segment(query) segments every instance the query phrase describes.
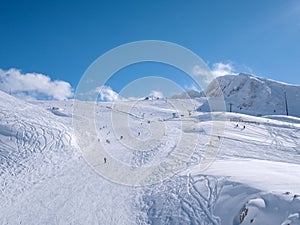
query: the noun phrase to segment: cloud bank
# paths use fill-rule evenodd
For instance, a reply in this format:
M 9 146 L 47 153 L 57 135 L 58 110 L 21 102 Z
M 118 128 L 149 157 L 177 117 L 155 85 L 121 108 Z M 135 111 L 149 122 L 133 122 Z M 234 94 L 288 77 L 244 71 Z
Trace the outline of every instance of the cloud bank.
M 216 77 L 221 76 L 228 75 L 232 75 L 236 74 L 235 71 L 235 69 L 231 63 L 224 63 L 220 62 L 218 63 L 214 63 L 212 67 L 212 70 L 211 70 L 214 76 L 215 75 Z
M 193 75 L 198 76 L 202 75 L 203 76 L 209 76 L 214 75 L 212 76 L 217 77 L 227 75 L 231 75 L 236 74 L 235 69 L 231 63 L 227 63 L 217 62 L 219 63 L 215 63 L 212 65 L 210 70 L 206 68 L 201 67 L 197 65 L 194 66 L 192 71 Z
M 4 70 L 0 69 L 0 90 L 4 91 L 18 97 L 25 99 L 47 99 L 64 100 L 69 98 L 73 96 L 71 85 L 67 82 L 58 80 L 53 80 L 48 76 L 43 74 L 37 73 L 23 73 L 19 69 L 12 68 L 8 70 Z
M 135 101 L 140 100 L 144 100 L 145 97 L 135 97 L 137 96 L 126 97 L 126 98 L 120 95 L 111 88 L 112 87 L 106 86 L 105 85 L 103 86 L 97 87 L 94 91 L 94 93 L 97 93 L 99 97 L 97 98 L 101 101 L 112 102 L 120 100 L 130 100 Z M 154 98 L 164 98 L 164 96 L 162 92 L 156 90 L 152 90 L 147 97 Z
M 111 101 L 121 100 L 121 98 L 119 94 L 112 90 L 112 88 L 108 86 L 103 86 L 96 88 L 95 92 L 99 93 L 100 100 L 102 101 L 106 101 L 113 102 Z

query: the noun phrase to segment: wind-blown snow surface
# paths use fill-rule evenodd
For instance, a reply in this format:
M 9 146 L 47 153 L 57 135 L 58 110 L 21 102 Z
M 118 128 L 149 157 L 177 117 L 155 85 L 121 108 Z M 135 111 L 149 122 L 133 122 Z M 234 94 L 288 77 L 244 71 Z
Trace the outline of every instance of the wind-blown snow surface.
M 241 73 L 238 75 L 228 75 L 219 77 L 209 85 L 206 91 L 207 96 L 214 97 L 219 96 L 220 92 L 216 92 L 215 86 L 219 84 L 223 93 L 226 103 L 227 111 L 230 111 L 230 104 L 232 104 L 231 108 L 232 112 L 254 115 L 286 115 L 286 105 L 287 103 L 288 113 L 291 116 L 296 116 L 300 117 L 300 109 L 299 105 L 300 101 L 300 86 L 292 85 L 251 75 Z M 207 103 L 199 108 L 199 111 L 209 111 L 209 105 Z
M 192 105 L 185 100 L 170 100 L 169 104 L 165 104 L 164 100 L 141 101 L 136 104 L 130 116 L 132 135 L 145 140 L 151 134 L 148 121 L 165 123 L 168 128 L 163 143 L 157 148 L 147 152 L 134 151 L 126 154 L 126 148 L 119 143 L 121 136 L 115 136 L 110 122 L 111 114 L 111 103 L 98 103 L 96 107 L 96 125 L 99 129 L 99 139 L 114 157 L 136 166 L 156 164 L 158 157 L 162 162 L 175 147 L 181 132 L 187 133 L 198 141 L 197 147 L 182 171 L 175 176 L 157 184 L 143 187 L 134 187 L 119 185 L 106 180 L 92 169 L 83 158 L 72 132 L 72 101 L 26 103 L 0 91 L 0 224 L 214 224 L 235 225 L 242 224 L 275 225 L 300 224 L 299 214 L 300 210 L 300 122 L 298 118 L 282 116 L 258 117 L 232 113 L 227 113 L 225 133 L 220 136 L 222 146 L 214 163 L 206 171 L 201 171 L 199 166 L 208 145 L 215 145 L 211 140 L 211 114 L 192 111 L 202 103 L 194 101 Z M 172 106 L 177 105 L 181 110 L 177 113 Z M 114 112 L 122 114 L 122 110 Z M 109 161 L 105 164 L 109 166 Z

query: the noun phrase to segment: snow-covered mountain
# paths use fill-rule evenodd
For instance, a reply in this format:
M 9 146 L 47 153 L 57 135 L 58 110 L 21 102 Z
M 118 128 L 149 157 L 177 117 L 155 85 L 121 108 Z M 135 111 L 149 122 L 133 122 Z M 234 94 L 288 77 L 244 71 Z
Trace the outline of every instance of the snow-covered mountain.
M 300 119 L 284 115 L 278 116 L 259 117 L 236 113 L 227 113 L 225 117 L 216 112 L 213 118 L 211 113 L 193 111 L 196 104 L 202 104 L 201 101 L 192 101 L 173 99 L 158 99 L 150 101 L 122 102 L 116 105 L 108 102 L 100 102 L 92 105 L 95 110 L 95 119 L 90 115 L 85 107 L 80 108 L 80 114 L 73 116 L 82 121 L 83 130 L 88 130 L 92 121 L 98 132 L 98 140 L 88 143 L 91 149 L 98 149 L 100 143 L 107 151 L 107 162 L 101 161 L 98 166 L 107 168 L 111 172 L 117 172 L 112 160 L 117 160 L 133 168 L 146 168 L 162 164 L 174 155 L 185 159 L 177 174 L 153 184 L 139 187 L 118 184 L 107 179 L 106 174 L 99 175 L 84 158 L 74 131 L 72 116 L 74 101 L 48 101 L 24 102 L 0 91 L 0 224 L 139 224 L 143 225 L 147 224 L 238 225 L 285 225 L 300 224 Z M 151 148 L 145 143 L 153 135 L 161 138 L 160 143 Z M 138 148 L 128 150 L 130 137 L 136 140 Z M 201 166 L 209 158 L 212 164 L 204 171 Z M 127 117 L 130 130 L 124 130 L 123 122 Z M 121 178 L 133 175 L 123 171 L 118 171 Z M 164 175 L 167 170 L 161 170 L 155 175 Z M 212 126 L 223 129 L 223 132 L 215 131 Z M 84 106 L 90 106 L 90 102 L 84 102 Z
M 219 84 L 225 99 L 227 110 L 228 111 L 236 112 L 251 115 L 286 115 L 287 113 L 292 116 L 300 117 L 300 86 L 292 85 L 247 74 L 242 73 L 238 75 L 228 75 L 216 78 L 208 87 L 205 94 L 210 97 L 215 97 L 220 95 L 220 94 L 215 87 Z M 210 111 L 209 106 L 207 102 L 198 109 L 200 111 Z

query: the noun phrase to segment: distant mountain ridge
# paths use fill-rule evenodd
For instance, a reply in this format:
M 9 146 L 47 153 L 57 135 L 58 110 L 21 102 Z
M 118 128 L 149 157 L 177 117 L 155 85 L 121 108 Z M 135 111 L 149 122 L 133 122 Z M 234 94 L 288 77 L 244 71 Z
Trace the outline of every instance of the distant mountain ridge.
M 199 92 L 195 90 L 189 90 L 180 94 L 173 95 L 171 98 L 174 99 L 183 99 L 194 98 L 192 99 L 196 98 L 200 98 L 205 96 L 204 92 Z
M 300 86 L 288 84 L 244 73 L 240 73 L 239 75 L 227 75 L 219 77 L 210 83 L 206 91 L 206 95 L 210 97 L 216 97 L 220 96 L 220 92 L 218 91 L 217 86 L 219 84 L 223 94 L 226 105 L 227 111 L 229 111 L 257 116 L 270 115 L 288 115 L 300 117 Z M 208 102 L 206 102 L 198 108 L 198 111 L 210 111 Z

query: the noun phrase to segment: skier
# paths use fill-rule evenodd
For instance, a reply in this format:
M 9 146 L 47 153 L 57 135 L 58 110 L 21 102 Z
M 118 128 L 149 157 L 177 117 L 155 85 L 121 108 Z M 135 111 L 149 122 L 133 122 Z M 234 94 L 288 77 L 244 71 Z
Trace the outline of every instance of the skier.
M 105 156 L 104 158 L 104 162 L 105 164 L 107 160 Z

